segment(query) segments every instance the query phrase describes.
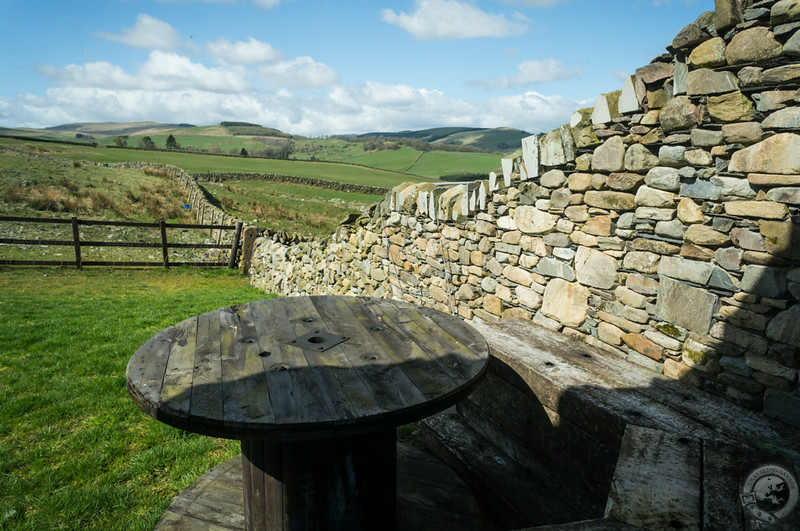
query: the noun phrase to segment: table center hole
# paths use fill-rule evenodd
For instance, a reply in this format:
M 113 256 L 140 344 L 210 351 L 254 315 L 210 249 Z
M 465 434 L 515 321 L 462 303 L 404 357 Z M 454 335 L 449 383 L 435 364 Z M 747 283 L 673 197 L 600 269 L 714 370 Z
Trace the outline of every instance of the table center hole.
M 308 342 L 314 344 L 319 344 L 324 343 L 327 341 L 325 337 L 321 336 L 313 336 L 308 338 Z

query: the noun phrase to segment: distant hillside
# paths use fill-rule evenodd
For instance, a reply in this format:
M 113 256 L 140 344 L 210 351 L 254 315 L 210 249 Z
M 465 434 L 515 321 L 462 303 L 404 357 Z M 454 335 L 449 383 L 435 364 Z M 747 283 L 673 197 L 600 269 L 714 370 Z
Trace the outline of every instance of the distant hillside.
M 78 134 L 78 133 L 91 135 L 96 137 L 126 135 L 148 135 L 157 134 L 162 132 L 179 128 L 190 128 L 195 126 L 188 124 L 165 124 L 154 122 L 129 122 L 125 123 L 111 122 L 102 122 L 98 123 L 76 123 L 66 124 L 45 128 L 44 131 Z
M 362 139 L 382 137 L 387 138 L 410 139 L 437 144 L 444 144 L 470 147 L 493 152 L 505 152 L 519 148 L 521 139 L 531 134 L 521 130 L 510 128 L 495 128 L 441 127 L 414 131 L 388 132 L 374 132 L 356 136 Z
M 276 129 L 262 126 L 261 125 L 244 122 L 232 122 L 224 121 L 219 124 L 226 129 L 232 136 L 259 136 L 285 138 L 292 138 L 292 136 Z

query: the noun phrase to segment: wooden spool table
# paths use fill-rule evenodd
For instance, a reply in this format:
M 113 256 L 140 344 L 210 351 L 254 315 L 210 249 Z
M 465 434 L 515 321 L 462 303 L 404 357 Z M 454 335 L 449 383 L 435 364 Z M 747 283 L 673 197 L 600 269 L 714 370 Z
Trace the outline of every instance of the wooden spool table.
M 483 377 L 488 357 L 488 346 L 478 332 L 456 317 L 403 302 L 368 298 L 322 296 L 272 299 L 223 308 L 187 319 L 155 335 L 137 350 L 126 367 L 127 387 L 134 402 L 149 415 L 174 427 L 211 436 L 241 440 L 246 529 L 393 529 L 395 516 L 396 463 L 396 427 L 429 416 L 456 403 L 471 392 Z

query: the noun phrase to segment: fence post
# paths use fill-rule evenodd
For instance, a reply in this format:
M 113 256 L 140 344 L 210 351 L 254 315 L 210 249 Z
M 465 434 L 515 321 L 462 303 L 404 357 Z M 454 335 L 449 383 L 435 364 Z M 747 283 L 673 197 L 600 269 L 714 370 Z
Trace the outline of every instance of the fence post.
M 80 240 L 79 225 L 77 217 L 73 216 L 71 219 L 72 225 L 73 237 L 73 241 L 74 245 L 76 266 L 78 270 L 82 270 L 81 245 Z
M 236 258 L 238 251 L 240 239 L 243 224 L 241 221 L 236 223 L 236 227 L 234 233 L 228 267 L 231 269 L 236 269 Z
M 166 223 L 163 219 L 159 221 L 160 232 L 161 234 L 161 241 L 163 260 L 164 266 L 167 270 L 169 267 L 169 256 L 167 244 L 166 227 Z

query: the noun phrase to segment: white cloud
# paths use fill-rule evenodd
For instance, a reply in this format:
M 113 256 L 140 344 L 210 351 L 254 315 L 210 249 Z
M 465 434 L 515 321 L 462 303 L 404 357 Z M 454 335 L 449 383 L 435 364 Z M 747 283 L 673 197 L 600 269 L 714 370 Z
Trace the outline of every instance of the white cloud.
M 111 40 L 123 43 L 136 48 L 155 50 L 164 50 L 173 49 L 179 46 L 181 42 L 178 32 L 169 24 L 146 14 L 140 14 L 137 18 L 137 22 L 133 27 L 124 29 L 118 34 L 114 34 L 103 32 L 98 32 L 98 36 Z
M 249 37 L 248 41 L 231 42 L 223 38 L 207 44 L 207 48 L 212 55 L 232 64 L 250 64 L 269 63 L 280 59 L 281 53 L 268 44 Z
M 456 0 L 415 0 L 415 9 L 410 15 L 404 12 L 396 13 L 390 9 L 384 9 L 381 13 L 381 17 L 384 22 L 395 25 L 404 29 L 417 39 L 424 40 L 438 40 L 463 39 L 481 37 L 495 37 L 499 38 L 523 34 L 527 29 L 528 19 L 517 13 L 513 21 L 508 19 L 505 15 L 486 13 L 474 5 Z
M 268 9 L 275 7 L 281 3 L 281 0 L 253 0 L 253 3 L 258 6 L 264 7 Z
M 139 70 L 139 74 L 146 84 L 142 87 L 154 90 L 174 90 L 189 88 L 225 93 L 232 92 L 242 92 L 250 89 L 251 85 L 246 80 L 242 72 L 232 69 L 209 68 L 177 54 L 154 51 L 147 62 Z
M 559 81 L 582 76 L 582 69 L 575 67 L 570 67 L 554 59 L 547 59 L 543 60 L 531 60 L 520 63 L 517 67 L 518 73 L 513 76 L 505 76 L 494 79 L 472 81 L 472 84 L 485 85 L 491 87 L 507 88 L 517 86 L 525 86 L 537 83 L 553 81 Z
M 128 74 L 120 67 L 107 62 L 95 62 L 82 65 L 72 64 L 62 67 L 57 67 L 49 65 L 37 65 L 36 72 L 64 86 L 85 86 L 100 87 L 112 89 L 128 89 L 135 88 L 140 85 L 140 81 Z
M 293 88 L 307 88 L 331 85 L 337 82 L 339 77 L 335 70 L 325 64 L 316 62 L 310 57 L 304 56 L 288 61 L 281 62 L 261 68 L 260 72 L 262 79 L 272 84 Z
M 98 62 L 81 65 L 72 64 L 62 67 L 43 65 L 37 67 L 37 72 L 66 87 L 80 87 L 104 89 L 161 91 L 166 90 L 193 89 L 224 93 L 232 93 L 243 92 L 251 89 L 251 85 L 246 79 L 242 70 L 237 68 L 209 68 L 177 54 L 169 52 L 153 51 L 146 62 L 141 65 L 134 75 L 128 74 L 121 67 L 105 62 Z
M 529 91 L 522 94 L 491 99 L 486 110 L 486 116 L 491 116 L 494 124 L 503 124 L 533 132 L 546 132 L 569 122 L 571 114 L 582 106 L 580 102 L 557 95 L 549 96 L 533 91 Z M 488 127 L 495 127 L 498 125 L 484 125 Z

